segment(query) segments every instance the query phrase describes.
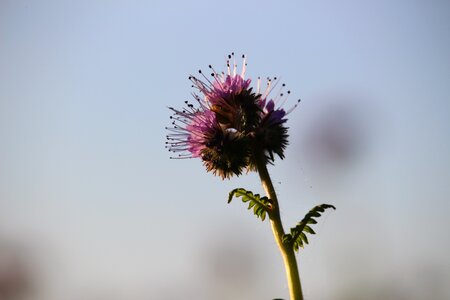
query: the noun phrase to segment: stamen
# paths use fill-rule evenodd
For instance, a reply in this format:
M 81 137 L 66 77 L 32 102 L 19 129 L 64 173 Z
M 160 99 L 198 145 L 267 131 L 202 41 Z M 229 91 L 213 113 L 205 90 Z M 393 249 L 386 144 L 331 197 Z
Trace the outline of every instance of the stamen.
M 246 60 L 248 59 L 246 57 L 243 53 L 242 57 L 243 61 L 241 75 L 242 78 L 245 79 L 246 68 L 247 64 Z
M 297 106 L 298 108 L 299 103 L 300 105 L 301 99 L 298 99 L 297 102 L 293 107 L 286 111 L 286 115 L 287 115 L 293 111 Z

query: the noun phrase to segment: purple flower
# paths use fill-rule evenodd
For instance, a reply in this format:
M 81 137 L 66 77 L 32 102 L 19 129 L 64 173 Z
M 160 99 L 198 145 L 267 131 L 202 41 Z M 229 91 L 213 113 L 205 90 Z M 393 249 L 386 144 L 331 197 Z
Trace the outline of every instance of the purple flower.
M 228 99 L 233 96 L 241 94 L 245 90 L 247 90 L 251 82 L 251 79 L 244 80 L 243 75 L 226 75 L 224 79 L 222 74 L 221 79 L 220 77 L 213 73 L 215 78 L 210 90 L 205 90 L 204 92 L 205 98 L 213 105 L 221 104 L 220 103 L 222 99 Z
M 248 163 L 248 155 L 249 153 L 248 144 L 245 137 L 238 132 L 229 128 L 223 128 L 216 120 L 216 114 L 210 110 L 200 102 L 200 107 L 196 108 L 191 104 L 186 101 L 186 107 L 181 110 L 170 108 L 175 114 L 171 116 L 172 122 L 172 127 L 165 127 L 170 132 L 167 136 L 166 146 L 170 151 L 178 154 L 175 158 L 189 158 L 199 157 L 202 159 L 207 171 L 224 178 L 229 178 L 233 175 L 241 175 Z
M 288 143 L 287 129 L 284 125 L 288 112 L 279 107 L 275 108 L 277 102 L 286 102 L 290 90 L 285 97 L 282 91 L 286 85 L 282 84 L 275 98 L 269 98 L 270 93 L 278 84 L 277 78 L 272 81 L 269 77 L 264 91 L 260 91 L 260 79 L 258 78 L 256 92 L 250 87 L 251 79 L 245 79 L 246 65 L 246 59 L 243 55 L 243 66 L 240 74 L 236 73 L 237 68 L 233 54 L 228 56 L 227 65 L 227 73 L 217 73 L 210 64 L 211 74 L 211 79 L 205 76 L 200 69 L 199 73 L 202 77 L 189 76 L 194 88 L 198 89 L 200 95 L 192 93 L 198 105 L 195 106 L 186 101 L 186 107 L 181 110 L 170 108 L 174 113 L 172 117 L 172 127 L 167 128 L 170 132 L 167 137 L 166 147 L 172 152 L 178 153 L 178 158 L 200 157 L 208 170 L 224 178 L 242 174 L 243 170 L 255 170 L 255 157 L 264 157 L 266 163 L 274 161 L 274 153 L 284 159 L 284 150 Z
M 186 130 L 189 134 L 187 138 L 188 151 L 192 153 L 192 157 L 201 157 L 201 152 L 204 146 L 208 141 L 215 133 L 217 129 L 213 126 L 216 125 L 215 114 L 209 110 L 205 110 L 202 114 L 201 112 L 194 113 L 190 124 L 186 126 Z

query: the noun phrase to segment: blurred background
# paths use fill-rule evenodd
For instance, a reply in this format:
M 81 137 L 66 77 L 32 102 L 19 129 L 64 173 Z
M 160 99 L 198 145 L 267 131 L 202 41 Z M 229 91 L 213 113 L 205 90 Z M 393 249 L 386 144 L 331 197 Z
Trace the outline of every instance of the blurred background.
M 284 105 L 289 109 L 301 97 L 301 105 L 289 115 L 290 142 L 285 159 L 269 167 L 281 202 L 282 216 L 286 229 L 296 224 L 312 206 L 323 203 L 335 204 L 337 211 L 326 212 L 314 229 L 318 233 L 298 256 L 305 299 L 369 300 L 376 299 L 450 299 L 450 98 L 450 1 L 348 1 L 55 1 L 1 0 L 0 5 L 0 300 L 140 300 L 145 299 L 186 300 L 268 299 L 289 297 L 283 266 L 268 223 L 259 222 L 238 200 L 227 205 L 227 193 L 236 186 L 262 193 L 256 173 L 225 181 L 206 173 L 200 160 L 170 160 L 164 145 L 169 116 L 168 106 L 181 107 L 192 91 L 187 76 L 211 64 L 222 71 L 227 53 L 248 54 L 248 76 L 278 76 L 292 91 L 293 98 Z

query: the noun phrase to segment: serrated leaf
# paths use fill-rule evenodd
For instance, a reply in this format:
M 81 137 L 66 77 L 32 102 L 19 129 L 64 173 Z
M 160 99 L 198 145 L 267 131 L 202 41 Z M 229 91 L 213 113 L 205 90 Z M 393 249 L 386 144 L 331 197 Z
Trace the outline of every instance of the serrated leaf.
M 287 243 L 291 241 L 292 239 L 292 235 L 290 234 L 284 234 L 282 237 L 282 241 L 283 243 Z
M 303 241 L 307 244 L 309 244 L 307 237 L 303 231 L 301 234 L 300 232 L 300 237 L 302 240 Z
M 311 234 L 315 234 L 314 230 L 309 226 L 307 225 L 305 225 L 303 230 L 305 230 L 303 231 Z
M 317 211 L 313 211 L 315 212 L 308 213 L 307 216 L 311 218 L 312 217 L 319 217 L 322 215 Z
M 290 229 L 291 234 L 287 235 L 285 239 L 283 236 L 283 243 L 287 243 L 291 244 L 294 250 L 298 251 L 300 247 L 304 247 L 305 244 L 309 244 L 308 237 L 307 239 L 306 233 L 315 234 L 314 230 L 307 224 L 315 224 L 318 222 L 314 218 L 320 217 L 321 215 L 326 209 L 330 208 L 337 209 L 332 205 L 327 204 L 323 204 L 315 207 L 308 212 L 305 216 L 302 221 L 301 221 L 294 227 Z
M 264 212 L 259 215 L 259 216 L 262 222 L 263 220 L 264 222 L 266 215 L 266 213 Z
M 270 210 L 270 200 L 266 197 L 262 197 L 258 194 L 254 194 L 250 191 L 248 191 L 242 188 L 236 188 L 229 193 L 228 202 L 229 203 L 232 201 L 233 197 L 241 197 L 241 199 L 244 203 L 248 203 L 248 208 L 249 210 L 253 208 L 253 213 L 263 221 L 264 221 L 266 217 L 266 213 Z

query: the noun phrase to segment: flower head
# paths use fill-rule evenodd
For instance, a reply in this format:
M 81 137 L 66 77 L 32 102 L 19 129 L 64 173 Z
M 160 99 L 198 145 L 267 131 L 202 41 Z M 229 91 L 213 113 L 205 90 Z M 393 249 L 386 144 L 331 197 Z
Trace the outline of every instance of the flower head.
M 228 56 L 227 65 L 227 73 L 217 73 L 210 64 L 211 74 L 211 80 L 199 69 L 200 79 L 192 75 L 189 78 L 202 97 L 193 92 L 197 106 L 185 101 L 186 107 L 181 110 L 170 108 L 173 112 L 172 120 L 172 127 L 167 128 L 169 132 L 166 144 L 169 151 L 179 153 L 176 158 L 201 157 L 207 170 L 224 178 L 242 174 L 243 170 L 254 170 L 256 156 L 263 156 L 266 163 L 274 161 L 274 153 L 284 159 L 284 150 L 288 143 L 287 127 L 283 124 L 287 121 L 286 116 L 296 105 L 287 112 L 280 107 L 274 108 L 279 101 L 286 102 L 290 91 L 285 96 L 283 92 L 285 85 L 281 85 L 280 90 L 274 98 L 269 98 L 270 93 L 278 84 L 276 77 L 272 81 L 269 77 L 264 91 L 260 91 L 260 78 L 258 78 L 256 92 L 250 87 L 251 79 L 245 79 L 246 65 L 246 57 L 242 55 L 243 63 L 241 73 L 237 74 L 237 66 L 233 54 Z

